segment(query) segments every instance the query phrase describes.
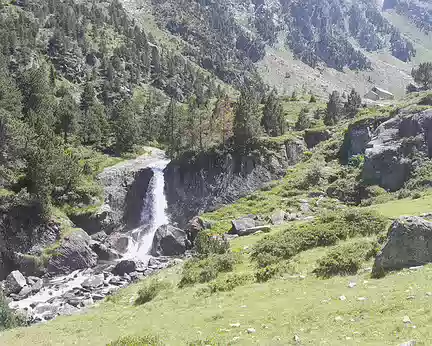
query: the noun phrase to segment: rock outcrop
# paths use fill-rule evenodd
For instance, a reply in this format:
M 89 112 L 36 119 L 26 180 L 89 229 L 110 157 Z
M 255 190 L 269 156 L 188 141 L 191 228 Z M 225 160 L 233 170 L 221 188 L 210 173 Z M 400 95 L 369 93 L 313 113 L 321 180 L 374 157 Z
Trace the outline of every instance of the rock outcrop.
M 10 272 L 17 269 L 24 270 L 28 270 L 27 275 L 32 275 L 36 274 L 36 269 L 32 273 L 31 266 L 32 268 L 31 259 L 41 255 L 44 249 L 54 244 L 60 237 L 60 225 L 53 221 L 44 224 L 40 219 L 40 206 L 36 201 L 30 200 L 26 202 L 20 201 L 15 201 L 15 196 L 0 197 L 0 280 L 4 279 Z M 23 254 L 28 255 L 26 258 Z
M 432 222 L 419 217 L 401 217 L 393 222 L 390 228 L 387 241 L 382 250 L 376 257 L 373 269 L 374 275 L 378 276 L 382 275 L 385 271 L 390 270 L 422 265 L 432 262 Z
M 95 266 L 97 262 L 97 254 L 90 248 L 91 238 L 87 233 L 80 229 L 76 229 L 70 234 L 64 238 L 59 246 L 49 260 L 47 269 L 50 273 L 59 274 L 66 274 L 78 269 L 90 268 Z
M 165 177 L 166 185 L 165 189 L 168 203 L 168 210 L 172 222 L 176 222 L 182 227 L 186 226 L 188 220 L 202 212 L 212 210 L 224 204 L 228 204 L 261 188 L 270 181 L 278 179 L 284 176 L 288 167 L 297 163 L 303 158 L 303 154 L 306 148 L 303 141 L 295 139 L 270 148 L 260 148 L 261 152 L 257 150 L 247 155 L 242 155 L 238 153 L 215 152 L 205 153 L 197 157 L 185 156 L 171 162 L 165 170 Z
M 372 117 L 359 120 L 351 124 L 348 128 L 344 137 L 344 141 L 341 150 L 341 157 L 342 162 L 347 163 L 350 158 L 355 155 L 364 154 L 368 146 L 368 144 L 371 140 L 374 132 L 378 126 L 389 119 L 389 117 Z
M 428 158 L 432 157 L 432 110 L 427 110 L 414 114 L 407 114 L 403 113 L 381 124 L 374 133 L 372 140 L 368 143 L 368 147 L 365 152 L 365 162 L 362 174 L 363 179 L 369 184 L 373 185 L 375 184 L 391 191 L 395 191 L 401 188 L 410 176 L 414 161 L 422 158 Z
M 106 169 L 97 177 L 104 190 L 104 203 L 96 213 L 73 216 L 72 221 L 79 227 L 92 234 L 102 231 L 109 233 L 116 231 L 126 231 L 139 227 L 140 223 L 141 212 L 150 181 L 153 176 L 153 171 L 148 166 L 153 162 L 164 158 L 164 152 L 158 149 L 152 148 L 147 148 L 152 153 L 114 166 Z
M 331 138 L 331 134 L 329 130 L 325 129 L 321 129 L 315 130 L 316 129 L 312 129 L 310 130 L 306 130 L 304 135 L 304 139 L 306 143 L 308 148 L 310 149 L 318 145 L 318 144 Z
M 187 235 L 185 231 L 170 225 L 163 225 L 157 229 L 154 238 L 151 253 L 154 256 L 176 256 L 184 254 L 186 252 L 188 245 Z
M 27 284 L 25 277 L 23 276 L 21 272 L 17 271 L 12 271 L 7 277 L 4 286 L 4 292 L 6 295 L 15 294 L 19 293 Z

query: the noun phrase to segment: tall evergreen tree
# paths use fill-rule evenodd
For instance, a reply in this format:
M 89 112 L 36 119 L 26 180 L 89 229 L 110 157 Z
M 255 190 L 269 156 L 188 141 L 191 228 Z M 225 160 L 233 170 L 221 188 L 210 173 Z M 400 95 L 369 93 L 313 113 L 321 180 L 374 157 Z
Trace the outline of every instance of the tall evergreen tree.
M 326 115 L 325 113 L 324 121 L 325 125 L 331 126 L 336 124 L 339 120 L 342 114 L 343 105 L 338 91 L 333 91 L 329 98 L 329 100 L 327 104 Z
M 354 89 L 352 89 L 350 95 L 349 93 L 347 102 L 344 107 L 346 115 L 350 118 L 354 118 L 357 114 L 360 108 L 361 108 L 362 100 L 360 94 Z
M 245 149 L 256 140 L 260 133 L 260 117 L 259 106 L 256 97 L 251 89 L 244 88 L 241 92 L 240 97 L 235 106 L 234 121 L 233 131 L 235 143 L 237 147 Z
M 285 122 L 283 108 L 281 103 L 277 95 L 276 89 L 273 89 L 266 99 L 265 105 L 263 111 L 262 124 L 266 132 L 270 136 L 275 137 L 284 134 L 285 130 Z
M 70 93 L 66 93 L 62 98 L 60 102 L 59 106 L 57 110 L 57 125 L 59 129 L 63 133 L 64 143 L 68 144 L 68 136 L 77 130 L 78 118 L 79 110 L 78 106 Z
M 116 145 L 117 151 L 121 153 L 128 152 L 132 151 L 134 146 L 138 140 L 140 131 L 139 124 L 136 112 L 131 100 L 124 100 L 117 106 L 116 113 L 116 118 L 114 130 L 115 135 L 116 139 Z

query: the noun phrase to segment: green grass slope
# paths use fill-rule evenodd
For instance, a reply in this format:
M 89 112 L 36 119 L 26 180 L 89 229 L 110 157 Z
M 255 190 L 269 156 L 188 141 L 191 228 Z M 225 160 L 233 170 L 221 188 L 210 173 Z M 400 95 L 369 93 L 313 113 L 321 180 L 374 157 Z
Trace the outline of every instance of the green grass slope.
M 371 279 L 368 269 L 357 275 L 320 279 L 311 274 L 317 261 L 333 248 L 318 248 L 303 252 L 294 258 L 291 272 L 265 283 L 248 283 L 231 291 L 209 294 L 203 284 L 181 289 L 177 287 L 181 274 L 181 266 L 173 267 L 157 276 L 170 283 L 170 288 L 166 288 L 151 302 L 136 307 L 133 303 L 139 290 L 146 282 L 134 285 L 80 315 L 59 318 L 47 324 L 13 330 L 0 334 L 0 345 L 105 345 L 123 336 L 155 336 L 164 345 L 291 345 L 298 339 L 305 345 L 396 345 L 411 339 L 417 340 L 418 345 L 428 345 L 432 338 L 431 318 L 432 298 L 432 266 L 427 266 L 420 270 L 406 270 L 388 275 L 380 280 Z M 234 240 L 231 244 L 232 249 L 240 254 L 242 262 L 234 270 L 234 274 L 244 274 L 254 271 L 247 249 L 261 239 L 259 235 Z M 348 288 L 349 282 L 356 282 L 356 287 Z M 412 323 L 403 323 L 407 315 Z M 363 268 L 370 267 L 371 263 L 365 262 Z M 255 329 L 254 333 L 247 333 L 250 328 Z

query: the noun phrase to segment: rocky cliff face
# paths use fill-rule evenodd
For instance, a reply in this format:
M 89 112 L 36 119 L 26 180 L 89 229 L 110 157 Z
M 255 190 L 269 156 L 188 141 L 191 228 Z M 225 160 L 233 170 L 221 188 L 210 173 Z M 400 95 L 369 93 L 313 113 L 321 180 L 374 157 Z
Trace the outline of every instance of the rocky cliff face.
M 154 161 L 164 157 L 164 153 L 160 150 L 156 149 L 151 149 L 151 154 L 109 168 L 100 174 L 98 178 L 104 190 L 104 203 L 96 213 L 80 215 L 72 217 L 72 221 L 79 227 L 92 234 L 102 231 L 109 233 L 116 231 L 125 231 L 133 229 L 140 225 L 141 212 L 150 181 L 153 176 L 153 172 L 148 166 Z
M 232 202 L 262 187 L 267 183 L 283 176 L 288 166 L 293 165 L 302 159 L 305 148 L 304 142 L 300 140 L 289 140 L 275 150 L 269 150 L 265 152 L 253 152 L 245 156 L 235 153 L 205 153 L 195 158 L 183 157 L 173 161 L 168 165 L 165 171 L 165 178 L 166 184 L 165 188 L 168 204 L 168 211 L 172 221 L 184 226 L 189 219 L 198 214 Z
M 365 152 L 365 162 L 362 175 L 366 183 L 379 185 L 384 188 L 393 191 L 399 190 L 409 178 L 415 163 L 423 160 L 432 157 L 432 110 L 427 110 L 412 114 L 402 113 L 380 125 L 373 134 L 371 141 L 367 144 L 367 148 Z
M 29 259 L 35 256 L 40 256 L 44 248 L 53 244 L 60 238 L 60 226 L 54 222 L 42 223 L 39 217 L 39 204 L 34 201 L 29 200 L 28 203 L 18 203 L 16 195 L 6 198 L 2 198 L 0 202 L 0 280 L 4 279 L 9 272 L 18 268 L 24 271 L 29 271 L 29 275 L 34 275 L 38 268 L 32 268 Z M 29 255 L 26 257 L 21 254 Z

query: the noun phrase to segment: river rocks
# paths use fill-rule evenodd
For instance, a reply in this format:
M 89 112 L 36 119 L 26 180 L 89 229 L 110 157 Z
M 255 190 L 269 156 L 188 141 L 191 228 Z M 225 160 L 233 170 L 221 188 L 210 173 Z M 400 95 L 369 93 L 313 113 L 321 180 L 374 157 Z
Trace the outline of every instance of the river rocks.
M 5 295 L 9 295 L 14 293 L 18 293 L 25 287 L 27 283 L 25 278 L 20 271 L 12 271 L 7 277 L 4 286 L 4 291 Z
M 186 252 L 188 243 L 187 239 L 186 232 L 178 228 L 168 225 L 163 225 L 157 229 L 154 237 L 153 244 L 151 252 L 153 256 L 175 256 L 182 255 Z
M 432 262 L 432 222 L 427 221 L 419 217 L 401 217 L 393 222 L 390 229 L 387 241 L 382 250 L 376 257 L 372 273 L 376 276 L 380 276 L 387 270 L 398 269 L 417 266 Z
M 363 167 L 362 176 L 366 183 L 373 185 L 375 184 L 391 191 L 395 191 L 401 188 L 410 176 L 410 174 L 415 163 L 432 156 L 432 110 L 426 110 L 415 114 L 403 113 L 381 124 L 373 134 L 372 140 L 367 144 L 367 148 L 365 152 L 365 162 Z
M 113 268 L 112 272 L 113 274 L 123 276 L 123 275 L 138 271 L 141 272 L 145 270 L 146 266 L 146 264 L 139 260 L 134 259 L 130 259 L 130 260 L 125 259 L 118 262 L 116 266 Z
M 130 236 L 119 232 L 115 232 L 110 235 L 107 239 L 105 243 L 106 246 L 113 249 L 119 253 L 121 254 L 126 252 L 127 251 L 132 240 Z
M 81 285 L 84 288 L 93 290 L 91 289 L 94 289 L 103 286 L 104 282 L 104 275 L 102 274 L 98 274 L 100 275 L 96 275 L 85 280 Z
M 51 257 L 48 263 L 48 271 L 56 274 L 69 273 L 77 269 L 89 268 L 95 266 L 97 262 L 97 255 L 90 247 L 91 238 L 82 230 L 78 229 L 75 230 L 69 235 L 64 238 L 60 246 L 56 251 L 55 255 Z
M 98 242 L 92 242 L 91 245 L 92 250 L 97 254 L 99 260 L 102 261 L 113 261 L 119 259 L 121 256 L 118 252 L 108 247 L 104 244 L 102 244 Z

